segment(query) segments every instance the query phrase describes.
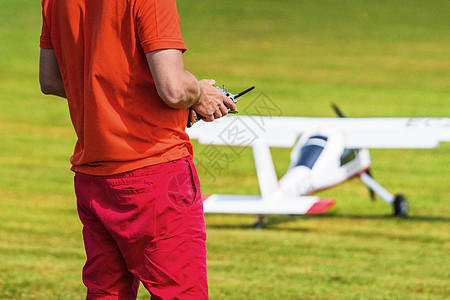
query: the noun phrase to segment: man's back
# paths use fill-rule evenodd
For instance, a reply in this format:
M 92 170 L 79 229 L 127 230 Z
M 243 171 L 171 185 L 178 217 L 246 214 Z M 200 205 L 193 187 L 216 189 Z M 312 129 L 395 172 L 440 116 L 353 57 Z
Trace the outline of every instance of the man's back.
M 72 158 L 73 170 L 96 175 L 106 175 L 123 172 L 145 166 L 178 159 L 192 154 L 190 143 L 184 129 L 187 118 L 187 110 L 175 110 L 167 106 L 158 95 L 146 58 L 145 53 L 160 49 L 186 49 L 179 29 L 179 21 L 175 1 L 107 0 L 43 0 L 44 18 L 43 32 L 41 38 L 41 48 L 54 49 L 66 90 L 72 121 L 79 138 Z

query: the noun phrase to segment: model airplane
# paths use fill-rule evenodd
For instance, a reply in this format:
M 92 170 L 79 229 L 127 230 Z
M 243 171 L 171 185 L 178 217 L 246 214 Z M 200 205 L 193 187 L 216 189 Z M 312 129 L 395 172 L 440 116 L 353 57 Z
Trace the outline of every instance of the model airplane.
M 370 190 L 392 206 L 395 216 L 405 216 L 409 212 L 405 196 L 392 194 L 374 180 L 369 171 L 371 163 L 368 148 L 435 148 L 443 141 L 450 141 L 450 118 L 321 118 L 254 116 L 227 116 L 210 123 L 200 122 L 187 130 L 191 139 L 196 139 L 203 144 L 235 146 L 252 146 L 261 196 L 239 195 L 223 195 L 215 194 L 204 198 L 204 209 L 206 213 L 236 213 L 261 215 L 255 227 L 262 226 L 263 216 L 271 214 L 287 214 L 291 215 L 310 214 L 322 214 L 335 205 L 336 201 L 308 195 L 334 186 L 354 177 L 359 177 Z M 278 181 L 269 147 L 293 147 L 290 165 L 286 174 Z M 334 107 L 339 116 L 343 117 L 342 113 Z

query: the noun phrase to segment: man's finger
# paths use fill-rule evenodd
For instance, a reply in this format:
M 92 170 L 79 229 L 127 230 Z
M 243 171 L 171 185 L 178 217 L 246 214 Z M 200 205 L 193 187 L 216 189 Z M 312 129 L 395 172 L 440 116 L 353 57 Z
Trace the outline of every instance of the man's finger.
M 219 107 L 220 113 L 221 111 L 222 116 L 226 116 L 224 115 L 228 114 L 228 109 L 224 104 L 220 104 Z
M 219 107 L 219 109 L 215 111 L 214 116 L 215 119 L 218 119 L 222 117 L 223 115 L 220 109 Z
M 235 112 L 237 109 L 236 104 L 229 98 L 227 96 L 225 101 L 224 99 L 224 103 L 231 111 Z
M 210 115 L 206 117 L 205 117 L 204 121 L 207 122 L 211 122 L 215 120 L 214 114 L 213 114 L 211 115 Z

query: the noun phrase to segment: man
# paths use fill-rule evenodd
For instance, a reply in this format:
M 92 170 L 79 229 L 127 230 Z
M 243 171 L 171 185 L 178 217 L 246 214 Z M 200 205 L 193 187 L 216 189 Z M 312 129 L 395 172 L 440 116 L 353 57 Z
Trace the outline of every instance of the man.
M 152 299 L 207 299 L 206 260 L 206 237 L 202 203 L 198 178 L 192 162 L 192 148 L 185 130 L 190 107 L 211 122 L 236 109 L 234 103 L 213 86 L 214 80 L 198 80 L 184 69 L 182 54 L 186 49 L 181 34 L 175 0 L 42 0 L 43 14 L 39 76 L 42 92 L 67 98 L 72 122 L 78 138 L 71 161 L 75 177 L 78 213 L 83 224 L 83 236 L 87 258 L 83 271 L 83 281 L 87 288 L 87 299 L 135 299 L 140 281 L 151 292 Z

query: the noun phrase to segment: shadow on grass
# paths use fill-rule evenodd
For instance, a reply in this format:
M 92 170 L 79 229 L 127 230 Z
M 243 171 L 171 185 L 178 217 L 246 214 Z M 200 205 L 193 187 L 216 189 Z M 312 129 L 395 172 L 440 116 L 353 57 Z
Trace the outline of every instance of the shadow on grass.
M 419 215 L 402 217 L 398 217 L 391 214 L 387 215 L 367 215 L 345 214 L 325 214 L 327 215 L 303 216 L 304 219 L 312 218 L 337 219 L 360 220 L 396 220 L 408 222 L 408 221 L 419 222 L 450 222 L 450 217 L 440 216 L 423 216 Z
M 257 228 L 256 225 L 258 222 L 258 218 L 255 214 L 254 221 L 249 221 L 248 215 L 242 215 L 242 222 L 233 214 L 234 219 L 234 223 L 222 223 L 219 221 L 207 222 L 207 228 L 212 229 L 237 229 L 241 230 L 254 229 L 275 230 L 279 230 L 282 228 L 273 227 L 274 225 L 281 224 L 293 223 L 293 226 L 288 228 L 284 228 L 281 230 L 287 230 L 295 232 L 309 232 L 313 230 L 306 228 L 299 228 L 298 226 L 294 226 L 296 221 L 301 218 L 301 216 L 279 215 L 274 215 L 266 216 L 263 222 L 262 227 Z
M 376 215 L 367 215 L 345 214 L 329 213 L 322 215 L 303 215 L 299 216 L 289 215 L 273 215 L 267 216 L 264 220 L 262 228 L 265 230 L 277 230 L 299 232 L 308 232 L 313 231 L 309 228 L 300 228 L 294 225 L 291 227 L 288 226 L 280 227 L 275 226 L 281 224 L 294 223 L 298 220 L 306 220 L 315 219 L 334 220 L 332 219 L 341 220 L 396 220 L 400 222 L 408 222 L 415 223 L 419 222 L 430 223 L 450 223 L 450 217 L 438 216 L 415 216 L 397 217 L 391 214 L 387 215 L 382 214 Z M 226 224 L 218 222 L 212 222 L 211 224 L 207 223 L 207 228 L 216 229 L 261 229 L 256 227 L 258 217 L 256 215 L 253 223 L 240 223 Z M 248 217 L 242 220 L 243 222 L 248 220 Z

